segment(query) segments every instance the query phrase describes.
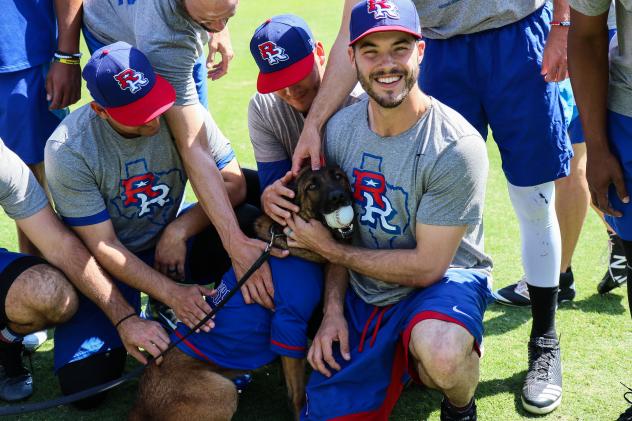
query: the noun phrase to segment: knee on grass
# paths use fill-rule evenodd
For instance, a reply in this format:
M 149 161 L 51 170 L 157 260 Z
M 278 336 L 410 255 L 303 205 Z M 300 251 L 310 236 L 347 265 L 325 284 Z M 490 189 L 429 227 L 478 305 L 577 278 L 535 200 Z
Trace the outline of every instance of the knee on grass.
M 413 356 L 423 367 L 424 373 L 419 373 L 421 377 L 427 376 L 436 387 L 444 391 L 454 389 L 462 380 L 462 374 L 469 366 L 469 361 L 472 357 L 473 347 L 473 338 L 465 329 L 457 325 L 437 320 L 424 320 L 415 326 L 412 333 L 409 348 Z

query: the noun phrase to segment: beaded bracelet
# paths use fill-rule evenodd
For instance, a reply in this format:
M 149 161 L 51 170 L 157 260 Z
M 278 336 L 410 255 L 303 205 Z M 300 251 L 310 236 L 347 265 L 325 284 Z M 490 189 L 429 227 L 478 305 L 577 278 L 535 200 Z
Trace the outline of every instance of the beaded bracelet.
M 570 27 L 571 26 L 571 22 L 569 21 L 553 21 L 549 24 L 552 26 Z

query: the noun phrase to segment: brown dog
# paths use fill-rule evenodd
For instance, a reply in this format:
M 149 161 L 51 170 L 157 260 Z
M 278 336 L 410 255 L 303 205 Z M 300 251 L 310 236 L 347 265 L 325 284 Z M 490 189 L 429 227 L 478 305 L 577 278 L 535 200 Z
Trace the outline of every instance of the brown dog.
M 241 373 L 226 370 L 209 363 L 191 357 L 175 348 L 167 354 L 159 367 L 153 364 L 145 370 L 140 382 L 137 402 L 129 416 L 129 420 L 212 420 L 223 421 L 231 419 L 237 407 L 238 395 L 235 386 L 230 379 Z M 331 213 L 342 207 L 351 205 L 351 188 L 345 173 L 338 166 L 329 166 L 317 171 L 306 169 L 302 170 L 291 187 L 296 192 L 295 201 L 300 209 L 298 215 L 306 220 L 317 219 L 327 226 L 324 214 Z M 297 420 L 304 404 L 305 394 L 305 359 L 282 357 L 281 358 L 291 408 Z M 269 241 L 272 230 L 276 233 L 281 234 L 283 229 L 267 216 L 261 216 L 255 223 L 255 231 L 260 238 Z M 319 262 L 325 261 L 319 256 L 306 250 L 290 248 L 291 254 Z M 330 229 L 338 240 L 347 240 L 351 230 Z M 288 249 L 285 237 L 276 238 L 274 245 L 281 248 Z
M 300 209 L 297 215 L 305 220 L 314 219 L 318 220 L 331 230 L 335 238 L 340 241 L 346 241 L 350 239 L 351 229 L 338 229 L 329 227 L 323 215 L 333 212 L 342 207 L 352 205 L 352 199 L 351 186 L 345 173 L 337 166 L 327 166 L 315 172 L 308 167 L 302 169 L 297 176 L 293 184 L 289 186 L 295 193 L 294 203 L 298 205 Z M 274 246 L 284 249 L 289 249 L 291 255 L 296 256 L 319 263 L 325 263 L 324 259 L 317 254 L 305 249 L 289 248 L 285 237 L 282 233 L 282 228 L 267 215 L 263 215 L 255 220 L 255 234 L 264 241 L 270 241 L 272 231 L 281 236 L 275 238 Z

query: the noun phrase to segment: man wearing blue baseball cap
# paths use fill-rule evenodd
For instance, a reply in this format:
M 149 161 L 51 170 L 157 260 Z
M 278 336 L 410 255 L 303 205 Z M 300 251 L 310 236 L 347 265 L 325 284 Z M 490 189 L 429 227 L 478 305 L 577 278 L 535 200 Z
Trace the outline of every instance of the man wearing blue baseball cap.
M 70 114 L 48 140 L 45 152 L 48 182 L 57 210 L 64 222 L 76 232 L 106 271 L 118 280 L 117 285 L 134 310 L 129 317 L 139 312 L 140 290 L 172 307 L 177 317 L 189 326 L 194 326 L 211 309 L 202 297 L 212 295 L 211 290 L 198 285 L 180 285 L 173 281 L 192 276 L 193 268 L 215 265 L 217 278 L 230 266 L 227 257 L 219 254 L 210 259 L 205 253 L 211 251 L 209 243 L 194 240 L 210 223 L 199 206 L 195 206 L 176 219 L 183 200 L 187 176 L 169 127 L 162 116 L 174 103 L 176 95 L 170 83 L 156 73 L 143 53 L 123 41 L 97 49 L 82 72 L 93 101 Z M 79 309 L 74 317 L 55 331 L 55 366 L 63 393 L 71 393 L 118 377 L 122 372 L 126 354 L 116 329 L 99 309 L 81 296 Z M 207 113 L 205 119 L 206 140 L 205 152 L 215 163 L 224 181 L 224 188 L 216 194 L 235 206 L 245 197 L 245 182 L 231 146 Z M 190 257 L 196 245 L 205 248 L 199 263 Z M 156 342 L 152 351 L 166 348 L 168 341 Z M 205 272 L 203 278 L 208 283 L 215 280 Z M 214 325 L 210 321 L 203 329 L 208 330 Z M 98 398 L 85 404 L 95 405 Z M 189 246 L 189 260 L 185 258 Z
M 307 356 L 314 370 L 308 382 L 303 420 L 357 419 L 387 420 L 404 386 L 410 378 L 442 392 L 441 420 L 476 420 L 474 393 L 478 384 L 484 312 L 492 297 L 488 284 L 492 260 L 484 253 L 482 215 L 488 164 L 484 142 L 474 127 L 453 110 L 423 93 L 416 83 L 425 48 L 413 3 L 399 0 L 396 10 L 373 7 L 362 1 L 350 13 L 349 57 L 368 99 L 342 109 L 326 124 L 326 162 L 340 165 L 352 182 L 357 223 L 352 245 L 338 244 L 318 221 L 288 217 L 288 245 L 310 249 L 331 262 L 325 278 L 324 318 Z
M 506 303 L 531 305 L 532 326 L 528 343 L 528 370 L 522 389 L 522 405 L 529 412 L 540 414 L 551 412 L 560 405 L 562 397 L 561 353 L 555 325 L 557 303 L 574 295 L 572 277 L 566 275 L 564 284 L 560 285 L 562 244 L 555 206 L 554 181 L 568 175 L 573 154 L 567 133 L 562 101 L 557 83 L 566 77 L 566 39 L 570 21 L 567 1 L 523 0 L 519 1 L 469 0 L 452 1 L 438 0 L 411 0 L 418 15 L 427 47 L 426 58 L 420 68 L 420 87 L 461 114 L 486 138 L 490 126 L 500 150 L 510 198 L 519 223 L 525 281 L 512 284 L 495 292 L 495 298 Z M 320 130 L 356 81 L 353 69 L 344 61 L 349 15 L 357 0 L 347 0 L 344 7 L 343 22 L 331 54 L 320 92 L 308 117 L 293 159 L 293 171 L 297 170 L 304 158 L 311 157 L 312 166 L 318 166 L 320 151 Z M 396 10 L 402 19 L 405 0 L 362 0 L 362 4 L 377 16 L 397 21 Z

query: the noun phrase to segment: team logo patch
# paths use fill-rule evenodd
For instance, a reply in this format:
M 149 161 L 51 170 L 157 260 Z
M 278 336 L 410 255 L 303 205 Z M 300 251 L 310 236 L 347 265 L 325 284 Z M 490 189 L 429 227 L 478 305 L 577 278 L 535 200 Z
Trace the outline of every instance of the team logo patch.
M 389 184 L 381 170 L 382 157 L 363 153 L 361 168 L 353 168 L 352 175 L 353 193 L 354 201 L 359 208 L 359 223 L 367 228 L 376 241 L 376 246 L 383 248 L 392 248 L 394 239 L 410 228 L 410 215 L 407 207 L 409 194 L 400 187 Z M 381 244 L 373 234 L 378 230 L 385 234 L 394 236 L 388 244 Z M 399 205 L 394 206 L 393 201 Z
M 168 196 L 170 189 L 166 184 L 157 184 L 156 177 L 153 173 L 147 173 L 122 180 L 124 205 L 125 207 L 136 206 L 139 208 L 138 218 L 150 213 L 150 208 L 153 204 L 159 207 L 163 207 L 171 200 Z
M 396 5 L 390 0 L 367 0 L 367 6 L 368 12 L 372 14 L 376 20 L 385 18 L 396 19 L 400 19 L 399 11 Z
M 263 59 L 267 61 L 271 65 L 275 65 L 282 61 L 285 61 L 289 59 L 289 56 L 285 53 L 285 49 L 279 46 L 275 43 L 271 41 L 268 41 L 258 45 L 259 51 Z
M 141 90 L 143 86 L 147 85 L 149 81 L 142 72 L 138 72 L 133 69 L 128 68 L 113 76 L 117 82 L 122 90 L 128 89 L 132 94 L 134 94 Z

